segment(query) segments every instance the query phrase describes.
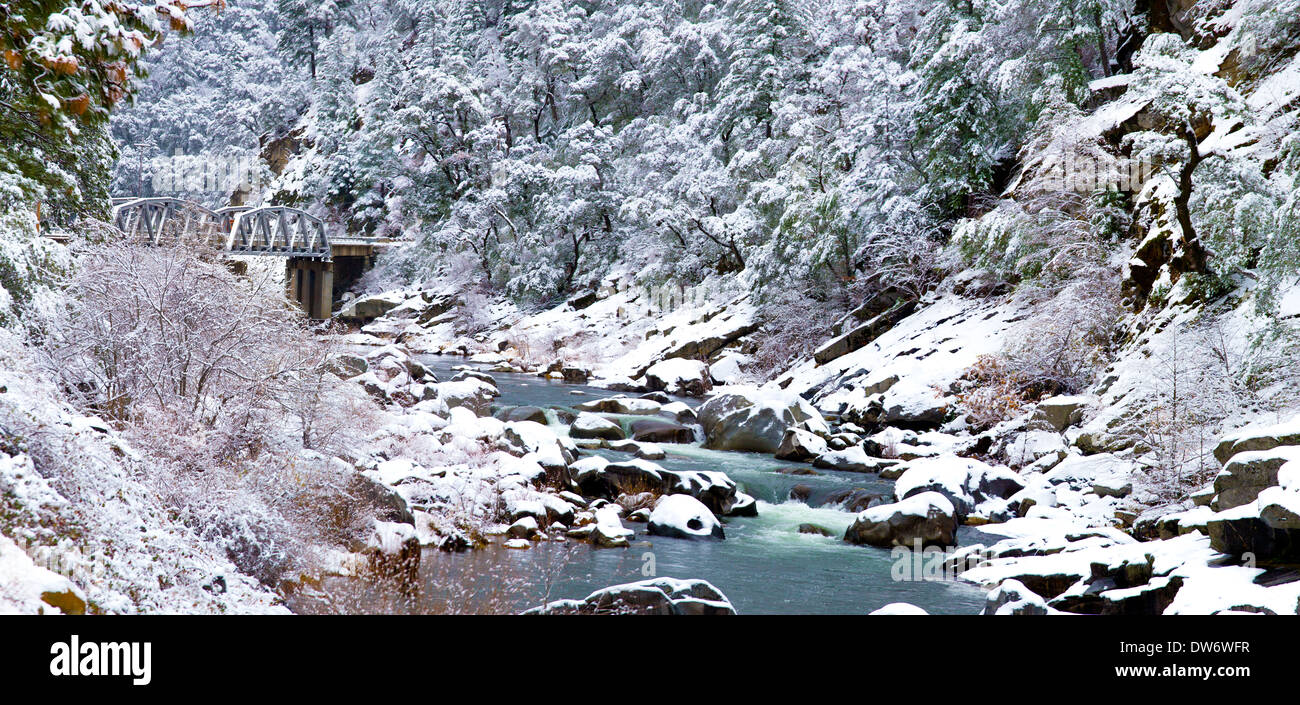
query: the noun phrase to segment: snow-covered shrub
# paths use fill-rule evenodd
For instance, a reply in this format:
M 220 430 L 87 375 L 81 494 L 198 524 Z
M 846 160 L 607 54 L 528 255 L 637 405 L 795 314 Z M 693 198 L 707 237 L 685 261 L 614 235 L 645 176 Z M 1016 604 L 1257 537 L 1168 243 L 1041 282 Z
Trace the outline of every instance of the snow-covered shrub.
M 980 356 L 975 364 L 966 370 L 958 383 L 957 404 L 972 428 L 978 430 L 986 429 L 1020 414 L 1028 402 L 1023 393 L 1024 381 L 1009 369 L 1000 357 L 993 355 Z
M 83 254 L 77 271 L 68 282 L 68 304 L 41 321 L 41 346 L 48 369 L 82 405 L 156 439 L 160 452 L 178 451 L 194 469 L 255 458 L 266 447 L 284 442 L 278 435 L 288 430 L 296 442 L 312 446 L 323 427 L 317 423 L 331 405 L 321 400 L 336 388 L 328 376 L 328 354 L 310 335 L 301 314 L 275 282 L 250 280 L 233 274 L 217 257 L 190 244 L 173 247 L 137 247 L 122 243 L 89 247 Z M 286 427 L 285 415 L 298 423 Z
M 39 292 L 46 291 L 65 273 L 70 264 L 66 251 L 49 239 L 40 236 L 34 212 L 22 208 L 6 209 L 0 208 L 0 326 L 12 326 L 24 310 L 32 304 Z
M 1078 393 L 1087 388 L 1114 356 L 1114 331 L 1122 312 L 1119 295 L 1119 276 L 1114 272 L 1096 270 L 1093 277 L 1081 276 L 1062 285 L 1052 298 L 1033 305 L 1031 314 L 1008 334 L 1008 342 L 1001 354 L 1008 371 L 1020 380 L 1022 392 L 1032 397 L 1065 393 Z
M 836 309 L 833 303 L 820 302 L 793 287 L 777 293 L 772 293 L 768 301 L 764 302 L 758 313 L 760 328 L 753 336 L 757 347 L 750 365 L 751 371 L 764 378 L 777 374 L 791 362 L 810 355 L 830 335 L 832 323 L 844 312 Z
M 473 336 L 489 329 L 493 322 L 490 309 L 491 299 L 481 291 L 468 291 L 463 296 L 462 302 L 456 309 L 455 328 L 458 334 Z
M 1085 391 L 1112 360 L 1115 352 L 1114 332 L 1121 315 L 1117 275 L 1096 269 L 1094 278 L 1085 277 L 1063 283 L 1053 297 L 1038 302 L 1028 301 L 1029 313 L 1007 335 L 1007 342 L 999 353 L 982 358 L 964 374 L 959 397 L 963 409 L 973 423 L 987 427 L 1018 415 L 1025 405 L 1056 394 L 1073 394 Z

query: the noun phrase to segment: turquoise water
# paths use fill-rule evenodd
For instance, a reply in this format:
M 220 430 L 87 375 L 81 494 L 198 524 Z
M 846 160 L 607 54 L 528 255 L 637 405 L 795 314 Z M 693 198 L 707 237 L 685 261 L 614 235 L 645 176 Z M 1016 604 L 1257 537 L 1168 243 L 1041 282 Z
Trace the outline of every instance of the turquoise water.
M 669 469 L 724 471 L 746 492 L 759 499 L 758 516 L 725 518 L 726 541 L 697 541 L 647 536 L 644 524 L 624 522 L 637 533 L 630 549 L 595 549 L 577 542 L 542 542 L 525 551 L 495 547 L 454 555 L 426 549 L 421 566 L 422 590 L 403 599 L 380 595 L 369 587 L 357 598 L 365 611 L 434 612 L 479 611 L 456 602 L 481 600 L 497 611 L 524 609 L 551 599 L 581 598 L 604 586 L 646 579 L 648 575 L 706 579 L 728 596 L 741 614 L 864 614 L 892 602 L 911 602 L 933 613 L 976 613 L 983 605 L 985 591 L 959 582 L 895 581 L 891 576 L 893 559 L 889 550 L 851 545 L 840 540 L 855 515 L 832 507 L 817 506 L 835 489 L 857 488 L 888 495 L 893 484 L 874 475 L 817 470 L 817 475 L 788 475 L 777 470 L 810 466 L 779 461 L 768 455 L 707 450 L 696 446 L 661 444 L 669 456 L 656 462 Z M 551 381 L 527 375 L 492 373 L 501 392 L 500 405 L 568 406 L 615 393 L 600 389 Z M 421 359 L 444 381 L 455 374 L 450 367 L 464 363 L 462 358 L 429 356 Z M 812 489 L 808 503 L 787 500 L 791 488 L 801 483 Z M 831 531 L 831 537 L 799 533 L 798 526 L 809 522 Z M 958 535 L 963 544 L 980 540 L 979 533 L 964 527 Z M 627 458 L 627 454 L 604 450 L 593 451 L 612 459 Z

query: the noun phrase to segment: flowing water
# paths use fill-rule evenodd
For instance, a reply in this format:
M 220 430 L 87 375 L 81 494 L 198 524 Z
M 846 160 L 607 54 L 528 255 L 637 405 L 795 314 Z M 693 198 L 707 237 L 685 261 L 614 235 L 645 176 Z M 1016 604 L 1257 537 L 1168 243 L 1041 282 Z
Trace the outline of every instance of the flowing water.
M 645 524 L 624 522 L 637 533 L 629 549 L 598 549 L 576 542 L 538 542 L 529 551 L 494 547 L 453 555 L 427 548 L 421 564 L 422 588 L 414 598 L 398 599 L 374 587 L 346 586 L 363 611 L 431 612 L 458 611 L 464 606 L 447 603 L 466 600 L 493 601 L 495 609 L 523 609 L 553 599 L 582 598 L 601 587 L 646 579 L 647 574 L 708 580 L 726 594 L 741 614 L 864 614 L 892 602 L 911 602 L 933 613 L 976 613 L 982 606 L 985 592 L 969 584 L 947 581 L 896 581 L 891 575 L 895 559 L 889 550 L 847 544 L 841 538 L 855 515 L 839 508 L 815 506 L 836 489 L 857 488 L 888 495 L 893 483 L 869 474 L 816 470 L 817 475 L 793 475 L 777 471 L 810 467 L 776 460 L 770 455 L 708 450 L 695 445 L 660 444 L 669 456 L 656 462 L 670 470 L 722 470 L 759 501 L 757 517 L 727 517 L 724 541 L 695 541 L 646 535 Z M 547 380 L 535 376 L 494 372 L 501 395 L 496 402 L 502 406 L 570 407 L 585 400 L 614 395 L 607 390 Z M 421 359 L 444 381 L 455 374 L 451 367 L 464 364 L 463 359 L 431 356 Z M 794 485 L 806 485 L 811 492 L 808 504 L 787 499 Z M 964 527 L 958 532 L 961 544 L 984 540 L 977 531 Z M 813 524 L 828 530 L 832 536 L 799 533 L 800 524 Z M 622 452 L 592 451 L 613 459 L 630 457 Z M 447 585 L 459 585 L 454 595 L 448 592 Z M 343 586 L 325 586 L 332 593 Z

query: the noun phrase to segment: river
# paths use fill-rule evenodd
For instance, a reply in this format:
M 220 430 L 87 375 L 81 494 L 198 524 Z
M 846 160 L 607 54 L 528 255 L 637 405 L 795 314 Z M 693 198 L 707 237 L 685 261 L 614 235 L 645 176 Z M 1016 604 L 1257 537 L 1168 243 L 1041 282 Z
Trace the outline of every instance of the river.
M 530 550 L 509 550 L 496 545 L 456 555 L 426 548 L 421 561 L 421 589 L 404 596 L 389 588 L 345 579 L 329 579 L 320 587 L 331 596 L 334 610 L 370 612 L 433 613 L 523 610 L 553 599 L 582 598 L 601 587 L 646 579 L 647 575 L 706 579 L 727 595 L 740 614 L 864 614 L 892 602 L 910 602 L 932 613 L 975 613 L 982 607 L 986 591 L 965 583 L 950 581 L 897 581 L 891 576 L 894 560 L 889 550 L 847 544 L 841 538 L 855 516 L 847 511 L 787 500 L 791 488 L 799 483 L 811 487 L 810 504 L 815 504 L 836 489 L 859 487 L 888 495 L 893 483 L 869 474 L 817 470 L 817 475 L 786 475 L 777 470 L 808 467 L 776 460 L 770 455 L 710 450 L 694 445 L 660 444 L 669 456 L 656 462 L 671 470 L 721 470 L 759 500 L 758 517 L 727 517 L 724 541 L 698 541 L 648 536 L 644 524 L 624 522 L 637 533 L 629 549 L 598 549 L 572 541 L 535 543 Z M 501 394 L 496 403 L 503 406 L 565 407 L 615 393 L 603 389 L 548 380 L 531 375 L 492 372 Z M 453 367 L 465 364 L 462 357 L 425 356 L 420 359 L 445 381 L 455 374 Z M 988 540 L 975 530 L 962 526 L 958 535 L 961 545 Z M 832 536 L 799 533 L 798 527 L 807 522 L 831 530 Z M 612 459 L 630 457 L 622 452 L 594 451 Z M 299 601 L 294 609 L 319 612 Z

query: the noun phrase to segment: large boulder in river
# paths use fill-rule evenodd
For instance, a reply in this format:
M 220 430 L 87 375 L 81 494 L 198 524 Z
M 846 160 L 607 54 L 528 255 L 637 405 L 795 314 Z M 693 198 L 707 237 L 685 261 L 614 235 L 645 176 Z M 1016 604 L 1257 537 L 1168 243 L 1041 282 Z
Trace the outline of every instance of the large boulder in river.
M 660 412 L 661 404 L 655 400 L 620 396 L 594 400 L 577 404 L 574 408 L 580 411 L 632 415 L 654 415 Z
M 719 450 L 750 451 L 764 453 L 775 453 L 780 447 L 787 429 L 796 423 L 788 408 L 774 404 L 757 404 L 739 410 L 720 419 L 708 435 L 706 447 Z
M 570 426 L 570 436 L 574 438 L 591 438 L 607 440 L 623 440 L 626 436 L 621 426 L 597 415 L 581 411 Z
M 516 407 L 507 407 L 500 410 L 495 416 L 504 421 L 530 421 L 545 425 L 549 423 L 545 410 L 535 406 L 520 406 Z
M 663 577 L 624 585 L 617 585 L 596 591 L 583 600 L 562 600 L 549 603 L 545 606 L 529 610 L 524 614 L 590 614 L 735 615 L 735 609 L 724 595 L 705 580 L 687 580 Z
M 952 502 L 939 492 L 923 492 L 895 503 L 877 506 L 859 513 L 845 534 L 844 540 L 852 543 L 883 547 L 899 546 L 914 547 L 918 541 L 922 547 L 936 546 L 947 547 L 956 545 L 957 515 Z
M 807 402 L 795 395 L 776 393 L 769 390 L 747 389 L 717 395 L 707 401 L 697 409 L 697 417 L 706 434 L 706 447 L 721 450 L 732 450 L 774 453 L 779 449 L 788 429 L 796 426 L 820 434 L 828 431 L 827 424 L 818 411 Z
M 667 470 L 648 460 L 632 459 L 616 463 L 604 462 L 602 457 L 583 458 L 569 468 L 584 497 L 599 497 L 612 500 L 622 494 L 635 494 L 646 491 L 661 494 L 667 491 L 669 482 Z
M 687 444 L 695 441 L 695 430 L 683 425 L 662 420 L 646 419 L 632 422 L 630 426 L 633 440 L 640 442 L 657 443 L 668 443 Z
M 744 504 L 746 495 L 737 491 L 737 483 L 723 472 L 717 471 L 670 471 L 661 469 L 660 474 L 665 479 L 666 493 L 673 494 L 686 494 L 697 499 L 717 515 L 732 515 L 746 510 L 737 506 Z
M 712 382 L 707 363 L 697 360 L 678 358 L 670 358 L 657 363 L 648 368 L 644 374 L 647 388 L 653 391 L 660 391 L 683 396 L 702 396 L 712 389 Z
M 825 440 L 811 432 L 796 428 L 790 428 L 786 431 L 782 441 L 775 453 L 776 459 L 798 462 L 809 461 L 830 451 Z
M 895 482 L 895 494 L 904 499 L 925 493 L 937 492 L 947 498 L 953 505 L 957 516 L 964 517 L 976 512 L 978 505 L 990 499 L 1007 499 L 1024 488 L 1024 483 L 1017 474 L 1002 466 L 990 466 L 978 460 L 951 456 L 912 460 Z
M 700 501 L 688 495 L 682 494 L 675 494 L 660 498 L 649 515 L 648 532 L 653 535 L 689 539 L 724 539 L 725 535 L 721 524 L 709 509 Z

